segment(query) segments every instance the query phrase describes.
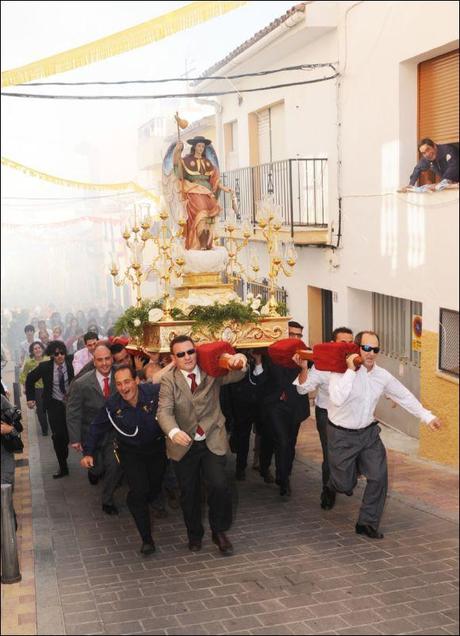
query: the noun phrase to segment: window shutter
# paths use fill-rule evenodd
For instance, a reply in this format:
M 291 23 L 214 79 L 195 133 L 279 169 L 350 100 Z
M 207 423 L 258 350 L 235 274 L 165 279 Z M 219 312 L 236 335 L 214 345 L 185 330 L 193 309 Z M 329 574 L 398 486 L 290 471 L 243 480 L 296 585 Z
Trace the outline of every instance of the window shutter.
M 269 163 L 271 159 L 270 154 L 270 143 L 271 139 L 270 122 L 270 114 L 269 109 L 257 112 L 258 130 L 259 164 Z
M 418 140 L 428 136 L 436 143 L 450 143 L 459 141 L 459 102 L 458 98 L 459 86 L 459 49 L 420 63 L 418 67 Z

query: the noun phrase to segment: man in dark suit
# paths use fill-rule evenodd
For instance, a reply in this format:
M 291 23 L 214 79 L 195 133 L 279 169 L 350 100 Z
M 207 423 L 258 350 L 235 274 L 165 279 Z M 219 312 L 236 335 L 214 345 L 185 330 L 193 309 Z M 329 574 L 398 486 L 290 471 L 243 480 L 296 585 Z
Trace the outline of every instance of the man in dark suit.
M 194 342 L 187 336 L 178 336 L 171 341 L 171 356 L 177 367 L 162 376 L 157 417 L 160 426 L 166 436 L 166 448 L 168 456 L 172 461 L 181 490 L 181 505 L 189 539 L 189 550 L 200 551 L 204 532 L 201 511 L 201 479 L 203 475 L 207 485 L 209 516 L 213 542 L 217 545 L 221 553 L 227 556 L 233 554 L 233 547 L 225 533 L 230 527 L 232 520 L 232 497 L 225 470 L 228 443 L 224 417 L 219 404 L 219 395 L 221 385 L 241 380 L 247 371 L 231 371 L 222 377 L 212 377 L 199 367 Z M 242 354 L 235 354 L 230 361 L 231 369 L 241 358 L 246 366 L 246 357 Z
M 67 355 L 67 350 L 64 342 L 56 340 L 49 343 L 45 353 L 51 360 L 42 362 L 27 375 L 25 386 L 27 403 L 29 408 L 35 408 L 35 384 L 39 379 L 43 380 L 43 405 L 52 433 L 53 446 L 59 463 L 59 470 L 53 474 L 54 480 L 69 475 L 67 461 L 69 440 L 66 419 L 66 412 L 65 405 L 70 383 L 74 376 L 71 355 Z
M 67 422 L 70 444 L 75 450 L 82 452 L 92 420 L 97 416 L 107 400 L 115 391 L 115 385 L 112 371 L 113 359 L 110 349 L 104 343 L 96 346 L 93 355 L 94 369 L 75 379 L 72 383 L 67 404 Z M 88 479 L 92 485 L 96 485 L 101 475 L 105 473 L 102 497 L 102 510 L 108 514 L 117 514 L 119 510 L 114 506 L 113 495 L 121 477 L 121 470 L 115 458 L 113 446 L 114 433 L 111 429 L 103 438 L 95 454 L 93 467 L 88 471 Z
M 236 383 L 228 384 L 222 387 L 220 398 L 222 411 L 226 419 L 226 424 L 230 429 L 230 448 L 236 455 L 236 463 L 235 478 L 239 481 L 244 481 L 250 442 L 250 437 L 254 424 L 259 431 L 260 409 L 260 382 L 263 374 L 262 355 L 260 350 L 247 350 L 242 352 L 247 356 L 249 368 L 247 373 L 243 379 Z
M 264 363 L 264 369 L 262 411 L 265 422 L 263 434 L 272 442 L 275 454 L 276 474 L 276 482 L 280 488 L 280 494 L 283 498 L 291 496 L 290 476 L 295 456 L 295 450 L 298 432 L 302 422 L 309 417 L 310 413 L 309 401 L 301 398 L 293 384 L 298 374 L 298 369 L 292 369 L 279 366 L 267 359 Z M 263 478 L 267 474 L 271 459 L 271 452 L 270 443 L 265 443 L 261 446 L 260 459 L 260 472 Z M 298 322 L 290 321 L 289 326 L 289 337 L 302 338 L 303 327 Z

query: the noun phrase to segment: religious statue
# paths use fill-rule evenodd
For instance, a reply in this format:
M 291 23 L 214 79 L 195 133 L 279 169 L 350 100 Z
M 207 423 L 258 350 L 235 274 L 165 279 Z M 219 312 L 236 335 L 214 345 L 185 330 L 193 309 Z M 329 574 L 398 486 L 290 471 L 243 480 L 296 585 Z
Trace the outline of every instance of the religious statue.
M 185 245 L 185 250 L 213 250 L 214 226 L 221 209 L 218 201 L 219 191 L 234 193 L 231 189 L 221 184 L 217 156 L 210 140 L 202 136 L 197 136 L 187 141 L 191 148 L 189 155 L 181 156 L 184 145 L 180 140 L 170 145 L 163 162 L 163 179 L 165 194 L 171 208 L 182 205 L 186 210 Z M 171 181 L 176 180 L 176 185 L 171 188 Z

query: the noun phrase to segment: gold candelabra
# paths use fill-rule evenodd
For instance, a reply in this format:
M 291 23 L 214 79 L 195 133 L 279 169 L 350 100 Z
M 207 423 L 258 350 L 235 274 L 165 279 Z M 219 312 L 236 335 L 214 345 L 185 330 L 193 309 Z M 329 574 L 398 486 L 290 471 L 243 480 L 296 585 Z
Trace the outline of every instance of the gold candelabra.
M 276 283 L 278 277 L 281 272 L 290 277 L 293 273 L 297 258 L 293 241 L 290 239 L 284 242 L 280 241 L 279 236 L 282 226 L 281 209 L 272 196 L 268 196 L 258 203 L 256 221 L 267 243 L 269 259 L 269 268 L 268 272 L 269 284 L 269 300 L 268 305 L 269 311 L 269 315 L 274 317 L 279 315 L 277 312 L 277 302 L 275 296 Z M 251 258 L 251 266 L 254 272 L 257 272 L 259 268 L 256 256 L 254 254 Z
M 163 288 L 163 303 L 164 319 L 171 320 L 171 308 L 170 285 L 172 277 L 180 278 L 183 273 L 183 268 L 185 260 L 181 245 L 178 240 L 183 236 L 184 229 L 186 222 L 185 218 L 181 216 L 178 221 L 179 230 L 173 229 L 170 222 L 169 215 L 164 206 L 159 214 L 160 222 L 158 234 L 152 235 L 149 230 L 150 224 L 145 224 L 143 235 L 143 240 L 153 240 L 157 253 L 146 272 L 148 274 L 152 272 L 158 275 Z
M 224 233 L 222 237 L 228 254 L 227 273 L 231 279 L 235 279 L 238 274 L 246 279 L 246 272 L 244 267 L 238 257 L 239 253 L 247 246 L 252 233 L 251 227 L 247 221 L 244 221 L 242 227 L 242 238 L 235 236 L 237 229 L 237 220 L 233 208 L 227 215 L 224 225 Z
M 177 241 L 183 234 L 186 221 L 182 215 L 178 222 L 179 230 L 173 230 L 170 224 L 168 213 L 163 206 L 159 213 L 160 223 L 157 233 L 153 234 L 151 230 L 153 219 L 150 213 L 150 204 L 136 204 L 134 208 L 134 214 L 131 226 L 126 225 L 122 235 L 130 254 L 130 263 L 124 273 L 120 276 L 118 266 L 113 259 L 110 271 L 116 285 L 121 286 L 127 283 L 132 285 L 136 293 L 136 303 L 139 307 L 142 301 L 141 285 L 152 272 L 158 275 L 163 288 L 163 309 L 166 319 L 171 319 L 170 284 L 172 276 L 181 277 L 185 260 Z M 156 254 L 148 266 L 143 269 L 141 260 L 146 244 L 151 240 L 156 248 Z
M 138 307 L 142 301 L 141 287 L 142 283 L 145 279 L 145 272 L 142 271 L 142 253 L 145 246 L 145 242 L 140 234 L 141 229 L 138 217 L 139 210 L 142 218 L 142 206 L 138 211 L 138 206 L 134 204 L 134 213 L 129 225 L 126 224 L 122 235 L 129 252 L 129 264 L 124 272 L 120 275 L 119 268 L 114 257 L 110 269 L 110 274 L 112 275 L 115 285 L 122 286 L 128 283 L 132 286 L 136 294 L 136 303 Z M 147 203 L 147 213 L 149 216 L 148 205 Z

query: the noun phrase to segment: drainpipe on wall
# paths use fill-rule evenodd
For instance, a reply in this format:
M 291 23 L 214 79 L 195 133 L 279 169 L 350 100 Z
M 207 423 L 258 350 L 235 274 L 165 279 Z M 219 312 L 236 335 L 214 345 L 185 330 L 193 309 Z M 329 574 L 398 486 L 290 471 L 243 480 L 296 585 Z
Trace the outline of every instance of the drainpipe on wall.
M 333 248 L 339 248 L 342 235 L 342 192 L 342 124 L 341 99 L 341 88 L 347 65 L 347 55 L 348 51 L 347 34 L 347 21 L 348 15 L 352 9 L 361 4 L 363 0 L 359 0 L 346 9 L 344 16 L 344 45 L 343 66 L 340 66 L 340 50 L 338 55 L 339 61 L 339 65 L 338 69 L 339 73 L 336 86 L 336 94 L 337 134 L 336 138 L 337 150 L 337 186 L 338 208 L 338 226 L 336 244 Z M 332 235 L 331 242 L 332 244 Z

